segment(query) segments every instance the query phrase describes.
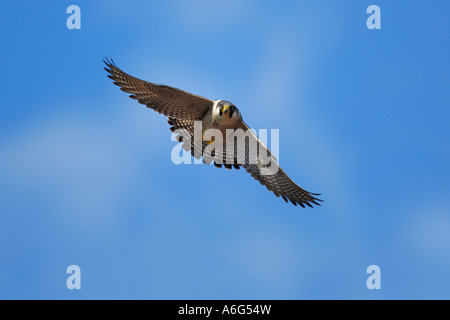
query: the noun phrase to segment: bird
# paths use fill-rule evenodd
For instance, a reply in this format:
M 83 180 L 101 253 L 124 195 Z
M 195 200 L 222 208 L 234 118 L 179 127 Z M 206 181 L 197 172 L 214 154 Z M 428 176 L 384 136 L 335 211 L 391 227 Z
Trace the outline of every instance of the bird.
M 243 120 L 242 115 L 236 105 L 226 100 L 213 100 L 199 96 L 171 86 L 144 81 L 130 75 L 121 70 L 112 59 L 105 58 L 103 61 L 109 78 L 123 91 L 131 94 L 129 97 L 167 117 L 170 130 L 178 134 L 177 141 L 183 142 L 183 150 L 191 150 L 192 156 L 199 158 L 203 157 L 203 161 L 207 164 L 213 163 L 217 167 L 224 167 L 228 169 L 243 167 L 250 175 L 278 197 L 282 198 L 286 202 L 290 202 L 294 205 L 303 207 L 316 205 L 320 206 L 321 199 L 317 198 L 320 194 L 306 191 L 294 182 L 279 165 L 278 161 L 268 149 Z M 228 148 L 223 144 L 223 151 L 217 143 L 223 143 L 229 129 L 246 133 L 245 144 L 234 143 Z M 209 139 L 204 136 L 207 130 L 216 129 L 223 135 L 221 141 L 216 140 L 216 135 Z M 200 123 L 202 132 L 200 143 L 195 143 L 195 129 L 196 123 Z M 206 152 L 209 146 L 214 145 L 218 148 L 211 148 L 210 153 Z M 258 155 L 266 155 L 265 161 Z

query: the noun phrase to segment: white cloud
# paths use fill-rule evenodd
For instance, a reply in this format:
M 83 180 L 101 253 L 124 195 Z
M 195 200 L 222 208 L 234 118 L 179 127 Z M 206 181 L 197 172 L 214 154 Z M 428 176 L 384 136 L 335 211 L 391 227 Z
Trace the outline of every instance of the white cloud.
M 171 7 L 172 11 L 176 13 L 176 20 L 184 26 L 195 29 L 198 32 L 211 32 L 218 29 L 226 29 L 244 17 L 249 12 L 251 3 L 247 1 L 237 0 L 219 1 L 193 0 L 191 1 L 185 1 L 173 2 Z
M 77 115 L 57 114 L 50 119 L 37 121 L 22 132 L 5 140 L 0 149 L 0 164 L 2 168 L 2 179 L 0 186 L 20 192 L 27 203 L 27 197 L 35 198 L 38 194 L 37 207 L 29 208 L 44 216 L 48 216 L 49 211 L 53 214 L 52 219 L 61 220 L 63 224 L 87 231 L 106 230 L 118 223 L 119 214 L 123 214 L 121 205 L 135 185 L 142 163 L 138 158 L 141 152 L 139 146 L 129 141 L 138 137 L 145 138 L 151 135 L 135 132 L 141 128 L 139 118 L 128 122 L 125 117 L 116 117 L 123 120 L 122 127 L 116 127 L 120 122 L 109 116 L 107 122 L 98 119 L 92 119 L 92 115 Z M 15 214 L 13 211 L 6 214 Z
M 411 221 L 406 226 L 404 239 L 408 242 L 407 247 L 411 248 L 412 252 L 417 255 L 424 256 L 428 259 L 434 259 L 446 264 L 450 265 L 450 208 L 442 204 L 438 207 L 434 206 L 430 208 L 427 203 L 427 207 L 419 211 L 418 213 L 411 215 Z

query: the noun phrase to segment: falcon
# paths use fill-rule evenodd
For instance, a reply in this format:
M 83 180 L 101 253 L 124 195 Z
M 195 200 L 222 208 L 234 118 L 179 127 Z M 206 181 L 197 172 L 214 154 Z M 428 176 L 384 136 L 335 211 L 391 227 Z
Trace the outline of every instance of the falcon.
M 213 162 L 216 167 L 234 168 L 238 169 L 242 167 L 270 191 L 278 197 L 282 197 L 285 201 L 302 207 L 318 205 L 321 200 L 315 197 L 321 194 L 308 192 L 293 182 L 279 165 L 277 160 L 243 120 L 240 112 L 234 104 L 225 100 L 211 100 L 170 86 L 143 81 L 128 74 L 119 69 L 112 59 L 105 59 L 105 70 L 109 73 L 108 77 L 123 91 L 131 94 L 131 98 L 167 117 L 172 132 L 178 133 L 178 141 L 183 143 L 183 149 L 190 150 L 193 156 L 197 158 L 203 157 L 203 162 L 209 164 Z M 234 142 L 222 148 L 215 148 L 207 154 L 207 149 L 218 142 L 224 142 L 213 139 L 205 137 L 209 130 L 216 130 L 227 139 L 230 132 L 241 130 L 247 136 L 244 144 Z M 201 143 L 196 143 L 196 126 L 199 122 L 201 126 Z M 262 154 L 267 158 L 264 162 Z

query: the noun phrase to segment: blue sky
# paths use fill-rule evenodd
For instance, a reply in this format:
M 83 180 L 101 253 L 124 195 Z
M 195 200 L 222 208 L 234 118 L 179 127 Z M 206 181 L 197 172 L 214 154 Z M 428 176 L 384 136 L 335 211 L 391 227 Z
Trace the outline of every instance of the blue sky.
M 0 299 L 450 299 L 450 129 L 450 101 L 448 1 L 268 1 L 154 1 L 77 1 L 3 2 L 0 14 L 2 74 L 0 116 Z M 280 164 L 293 180 L 309 191 L 322 193 L 323 205 L 314 209 L 294 207 L 275 197 L 243 171 L 230 171 L 203 165 L 174 165 L 169 157 L 174 144 L 165 118 L 128 98 L 106 76 L 101 59 L 111 56 L 123 70 L 145 80 L 171 85 L 213 99 L 226 99 L 236 104 L 251 128 L 280 129 Z M 81 267 L 81 290 L 66 289 L 66 267 L 75 264 Z M 366 267 L 375 264 L 381 268 L 381 290 L 366 289 Z M 66 29 L 67 7 L 73 3 L 81 7 L 81 30 Z M 381 30 L 368 30 L 366 8 L 373 3 L 381 7 Z

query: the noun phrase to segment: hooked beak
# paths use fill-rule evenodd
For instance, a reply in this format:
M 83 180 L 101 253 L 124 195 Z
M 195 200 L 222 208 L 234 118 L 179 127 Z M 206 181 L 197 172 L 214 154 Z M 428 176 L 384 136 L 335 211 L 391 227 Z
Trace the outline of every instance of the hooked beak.
M 226 113 L 230 112 L 229 111 L 229 106 L 224 106 L 223 108 L 223 112 Z

